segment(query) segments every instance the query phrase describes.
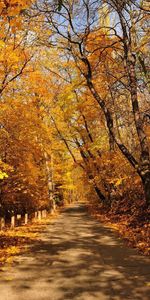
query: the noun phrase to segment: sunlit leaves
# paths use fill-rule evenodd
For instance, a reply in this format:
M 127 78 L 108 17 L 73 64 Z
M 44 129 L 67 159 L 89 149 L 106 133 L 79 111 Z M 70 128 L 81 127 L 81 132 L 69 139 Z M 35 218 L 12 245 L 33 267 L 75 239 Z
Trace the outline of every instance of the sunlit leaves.
M 3 180 L 4 178 L 8 178 L 8 174 L 6 172 L 2 172 L 0 169 L 0 179 Z

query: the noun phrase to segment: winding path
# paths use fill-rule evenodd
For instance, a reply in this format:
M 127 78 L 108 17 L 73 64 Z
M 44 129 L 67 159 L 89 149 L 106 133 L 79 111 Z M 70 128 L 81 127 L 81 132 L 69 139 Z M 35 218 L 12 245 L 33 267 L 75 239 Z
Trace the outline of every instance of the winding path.
M 84 205 L 80 204 L 65 209 L 61 215 L 51 224 L 44 228 L 41 237 L 41 241 L 33 245 L 26 254 L 16 257 L 13 266 L 6 266 L 6 271 L 0 273 L 0 300 L 102 300 L 106 299 L 113 300 L 125 299 L 140 300 L 150 300 L 150 294 L 150 260 L 144 256 L 138 255 L 134 249 L 130 249 L 125 246 L 118 237 L 117 234 L 90 217 L 87 213 Z

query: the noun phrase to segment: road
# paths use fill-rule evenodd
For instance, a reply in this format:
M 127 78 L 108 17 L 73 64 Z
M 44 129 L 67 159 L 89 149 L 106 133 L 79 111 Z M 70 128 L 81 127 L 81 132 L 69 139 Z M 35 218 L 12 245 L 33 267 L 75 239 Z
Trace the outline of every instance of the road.
M 113 300 L 125 299 L 140 300 L 150 300 L 150 261 L 148 258 L 138 254 L 135 249 L 131 249 L 124 245 L 115 232 L 111 230 L 88 215 L 83 204 L 78 204 L 65 209 L 59 217 L 53 221 L 53 223 L 44 227 L 41 236 L 41 240 L 33 244 L 26 253 L 16 257 L 12 266 L 6 266 L 6 270 L 0 273 L 0 300 L 102 300 L 106 299 Z

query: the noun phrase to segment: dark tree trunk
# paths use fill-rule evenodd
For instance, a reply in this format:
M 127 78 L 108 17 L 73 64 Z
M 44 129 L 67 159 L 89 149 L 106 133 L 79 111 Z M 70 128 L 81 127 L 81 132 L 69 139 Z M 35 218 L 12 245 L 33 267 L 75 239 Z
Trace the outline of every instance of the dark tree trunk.
M 150 206 L 150 172 L 148 172 L 143 175 L 141 175 L 143 185 L 145 196 L 147 206 Z
M 88 158 L 85 154 L 83 150 L 80 146 L 80 144 L 77 139 L 76 137 L 76 143 L 80 152 L 82 158 L 85 164 L 85 171 L 89 180 L 93 180 L 93 186 L 96 193 L 101 202 L 106 203 L 107 201 L 106 197 L 103 194 L 100 190 L 96 183 L 93 175 L 91 170 L 89 168 L 89 163 Z
M 94 186 L 95 191 L 99 198 L 102 202 L 106 203 L 106 198 L 105 197 L 97 186 Z
M 138 163 L 130 152 L 127 148 L 115 135 L 113 125 L 113 119 L 111 113 L 107 107 L 103 99 L 102 100 L 95 88 L 92 81 L 88 81 L 87 83 L 90 90 L 93 96 L 100 106 L 105 116 L 107 126 L 109 133 L 109 142 L 111 139 L 112 145 L 110 145 L 110 150 L 111 148 L 112 150 L 111 146 L 114 147 L 114 141 L 122 153 L 128 160 L 133 167 L 137 166 L 138 164 Z
M 136 72 L 136 55 L 132 50 L 131 41 L 132 35 L 130 31 L 130 36 L 128 36 L 127 31 L 126 24 L 124 21 L 124 19 L 121 11 L 117 11 L 120 19 L 121 27 L 122 25 L 123 36 L 124 56 L 126 64 L 125 67 L 127 71 L 129 80 L 130 91 L 132 107 L 132 111 L 133 113 L 135 126 L 137 133 L 138 139 L 140 146 L 141 149 L 140 154 L 140 161 L 138 165 L 138 172 L 142 180 L 145 193 L 145 196 L 147 205 L 149 205 L 150 201 L 150 159 L 148 142 L 146 134 L 144 130 L 144 122 L 142 117 L 141 116 L 138 99 L 138 94 L 137 92 L 138 90 Z

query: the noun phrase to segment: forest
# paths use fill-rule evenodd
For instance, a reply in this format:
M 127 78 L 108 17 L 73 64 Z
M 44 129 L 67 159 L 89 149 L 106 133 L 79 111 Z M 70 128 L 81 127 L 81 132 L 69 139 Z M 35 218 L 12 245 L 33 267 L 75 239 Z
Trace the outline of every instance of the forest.
M 89 208 L 95 215 L 99 214 L 101 218 L 117 222 L 124 232 L 128 230 L 131 240 L 138 244 L 139 248 L 147 247 L 149 243 L 147 231 L 150 227 L 148 219 L 150 200 L 150 70 L 149 62 L 150 51 L 150 10 L 149 1 L 131 0 L 0 0 L 0 7 L 0 149 L 0 217 L 33 212 L 39 209 L 46 209 L 50 211 L 55 205 L 60 206 L 73 201 L 87 201 Z

